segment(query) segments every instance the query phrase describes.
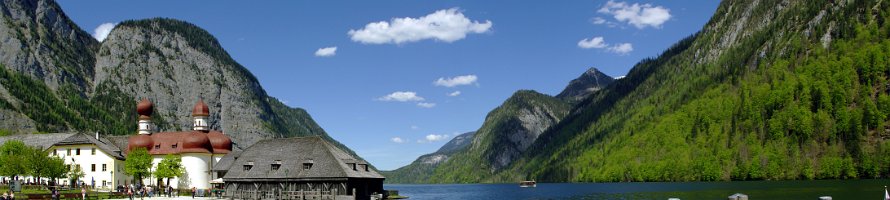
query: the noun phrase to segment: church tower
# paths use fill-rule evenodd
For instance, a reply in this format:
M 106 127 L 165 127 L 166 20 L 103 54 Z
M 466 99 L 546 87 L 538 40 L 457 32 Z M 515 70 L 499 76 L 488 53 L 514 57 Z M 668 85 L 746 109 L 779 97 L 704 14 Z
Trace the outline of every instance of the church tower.
M 209 114 L 209 110 L 208 106 L 204 103 L 202 99 L 199 100 L 194 107 L 192 112 L 193 120 L 193 130 L 206 132 L 210 130 L 209 127 L 208 120 Z
M 151 121 L 151 117 L 153 110 L 153 104 L 145 97 L 141 102 L 137 104 L 137 113 L 139 114 L 138 121 L 138 134 L 143 135 L 151 135 L 152 133 L 153 125 Z

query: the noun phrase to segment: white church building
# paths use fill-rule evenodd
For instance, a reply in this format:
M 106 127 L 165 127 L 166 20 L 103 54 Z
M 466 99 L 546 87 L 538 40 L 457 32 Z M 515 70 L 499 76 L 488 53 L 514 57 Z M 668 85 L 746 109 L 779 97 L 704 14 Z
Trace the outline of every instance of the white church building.
M 153 167 L 149 170 L 154 171 L 161 160 L 167 155 L 180 155 L 185 172 L 181 177 L 170 180 L 170 186 L 181 189 L 210 189 L 210 181 L 219 178 L 211 170 L 219 161 L 225 155 L 232 151 L 232 140 L 220 131 L 210 130 L 208 120 L 209 114 L 209 108 L 202 100 L 198 101 L 192 110 L 193 126 L 192 131 L 172 132 L 154 132 L 154 127 L 151 121 L 153 104 L 145 98 L 137 106 L 138 120 L 138 134 L 130 136 L 117 136 L 101 137 L 97 134 L 69 133 L 29 134 L 5 136 L 0 136 L 0 143 L 11 140 L 18 140 L 23 142 L 27 145 L 44 149 L 51 155 L 63 158 L 70 169 L 79 168 L 84 172 L 84 176 L 79 180 L 60 179 L 59 184 L 83 184 L 100 189 L 113 190 L 119 185 L 126 185 L 138 182 L 123 172 L 127 153 L 137 148 L 145 148 L 153 158 Z M 167 181 L 162 181 L 153 177 L 145 177 L 143 183 L 151 185 L 164 185 Z M 37 182 L 30 177 L 18 177 L 25 182 Z M 10 180 L 9 176 L 0 178 L 4 180 Z M 44 178 L 41 182 L 49 181 Z

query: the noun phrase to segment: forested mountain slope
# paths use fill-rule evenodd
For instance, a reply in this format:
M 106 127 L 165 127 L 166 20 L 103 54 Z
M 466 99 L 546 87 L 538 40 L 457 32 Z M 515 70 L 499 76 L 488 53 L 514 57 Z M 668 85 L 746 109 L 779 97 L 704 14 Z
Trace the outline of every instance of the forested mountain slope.
M 786 1 L 752 0 L 722 2 L 713 18 L 699 33 L 679 42 L 658 57 L 640 61 L 626 77 L 597 92 L 576 107 L 572 114 L 548 131 L 512 166 L 482 181 L 514 181 L 518 179 L 536 179 L 546 181 L 702 181 L 717 180 L 858 178 L 888 177 L 890 168 L 887 120 L 890 109 L 890 62 L 890 24 L 890 5 L 881 1 Z

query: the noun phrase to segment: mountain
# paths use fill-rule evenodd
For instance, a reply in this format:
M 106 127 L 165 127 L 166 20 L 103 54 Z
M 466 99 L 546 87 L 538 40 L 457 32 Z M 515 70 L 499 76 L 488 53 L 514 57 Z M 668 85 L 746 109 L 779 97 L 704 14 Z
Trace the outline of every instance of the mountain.
M 240 133 L 232 136 L 235 141 L 251 143 L 264 138 L 292 136 L 287 133 L 300 133 L 304 135 L 325 135 L 324 131 L 301 109 L 288 108 L 275 99 L 267 95 L 255 77 L 245 68 L 233 60 L 210 33 L 189 23 L 170 19 L 157 18 L 153 19 L 124 21 L 117 25 L 102 44 L 97 55 L 95 80 L 98 85 L 107 84 L 111 88 L 136 97 L 150 98 L 158 111 L 156 116 L 166 120 L 161 127 L 165 129 L 185 129 L 191 127 L 190 110 L 200 97 L 209 105 L 211 112 L 211 127 L 230 133 Z M 289 118 L 283 118 L 282 114 L 289 114 Z
M 240 146 L 245 147 L 263 138 L 320 135 L 340 145 L 326 134 L 303 109 L 290 107 L 269 96 L 250 72 L 231 58 L 214 37 L 206 31 L 192 24 L 177 20 L 160 18 L 124 21 L 117 25 L 103 42 L 96 41 L 72 22 L 54 1 L 3 0 L 0 9 L 3 21 L 0 30 L 0 86 L 0 134 L 42 132 L 97 131 L 103 134 L 120 135 L 133 134 L 136 120 L 134 107 L 138 99 L 148 98 L 154 102 L 156 115 L 153 119 L 161 132 L 191 128 L 191 108 L 200 98 L 210 106 L 212 128 L 224 131 Z
M 751 0 L 722 2 L 712 18 L 700 32 L 680 41 L 657 57 L 639 62 L 627 75 L 580 102 L 566 118 L 543 134 L 522 157 L 505 170 L 481 179 L 488 182 L 513 181 L 523 178 L 545 181 L 687 181 L 870 178 L 886 177 L 890 172 L 885 166 L 890 165 L 887 120 L 890 109 L 890 96 L 887 85 L 890 78 L 890 42 L 889 35 L 890 5 L 876 1 L 785 1 Z
M 486 140 L 484 127 L 478 131 L 473 144 L 439 165 L 426 182 L 444 183 L 465 182 L 513 182 L 532 179 L 545 182 L 683 181 L 884 178 L 890 177 L 890 160 L 886 155 L 890 154 L 890 44 L 890 5 L 879 0 L 838 1 L 734 0 L 722 2 L 709 22 L 699 32 L 681 40 L 656 57 L 642 60 L 633 67 L 626 77 L 617 80 L 573 104 L 566 116 L 540 134 L 534 142 L 512 161 L 499 168 L 488 160 L 492 147 L 510 146 L 504 143 L 476 143 Z
M 428 179 L 437 166 L 441 163 L 447 160 L 456 152 L 466 149 L 472 141 L 475 134 L 475 132 L 467 132 L 454 137 L 447 143 L 435 152 L 418 157 L 415 161 L 408 165 L 392 171 L 383 171 L 382 173 L 387 177 L 386 181 L 389 183 L 415 183 L 422 182 Z
M 456 181 L 442 181 L 443 175 L 461 176 L 461 178 L 474 177 L 472 173 L 455 174 L 449 171 L 462 169 L 466 172 L 485 173 L 491 171 L 495 171 L 507 166 L 516 159 L 535 141 L 544 130 L 557 123 L 569 112 L 570 104 L 559 99 L 529 90 L 522 90 L 516 92 L 500 106 L 489 112 L 481 128 L 475 132 L 467 133 L 453 139 L 435 153 L 424 155 L 407 166 L 385 173 L 388 177 L 387 182 L 392 183 L 454 182 Z M 457 182 L 473 182 L 461 179 Z
M 615 79 L 603 73 L 595 68 L 590 68 L 584 73 L 579 77 L 569 82 L 567 87 L 555 97 L 568 101 L 579 101 L 588 96 L 592 93 L 597 91 L 612 83 Z

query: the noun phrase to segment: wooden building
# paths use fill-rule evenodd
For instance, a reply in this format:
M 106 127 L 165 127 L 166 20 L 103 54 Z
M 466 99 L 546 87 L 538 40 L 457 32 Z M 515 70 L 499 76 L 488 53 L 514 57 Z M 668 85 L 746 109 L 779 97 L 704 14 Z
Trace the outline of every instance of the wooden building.
M 372 194 L 382 194 L 384 177 L 362 160 L 357 159 L 319 136 L 273 139 L 263 140 L 258 142 L 239 153 L 224 157 L 218 162 L 228 165 L 228 170 L 220 169 L 225 166 L 218 165 L 214 170 L 218 173 L 224 174 L 225 194 L 228 198 L 239 199 L 370 199 Z

